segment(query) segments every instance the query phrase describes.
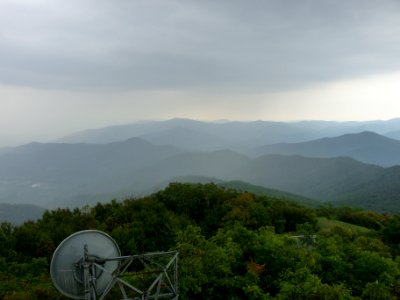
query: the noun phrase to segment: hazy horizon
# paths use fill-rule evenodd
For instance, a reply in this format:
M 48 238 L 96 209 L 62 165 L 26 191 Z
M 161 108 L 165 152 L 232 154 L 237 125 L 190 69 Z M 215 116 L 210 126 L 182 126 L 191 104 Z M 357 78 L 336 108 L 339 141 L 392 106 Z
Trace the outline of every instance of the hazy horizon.
M 378 3 L 360 0 L 341 2 L 312 0 L 283 2 L 278 0 L 258 1 L 174 1 L 151 0 L 130 2 L 101 0 L 96 2 L 35 0 L 4 0 L 0 5 L 0 147 L 17 145 L 32 141 L 49 141 L 80 130 L 130 123 L 142 120 L 165 120 L 177 117 L 208 121 L 225 119 L 243 121 L 265 120 L 276 121 L 320 120 L 349 121 L 384 120 L 400 117 L 400 62 L 397 58 L 400 45 L 400 3 L 395 0 L 385 0 Z
M 392 118 L 384 120 L 383 119 L 359 120 L 323 120 L 319 119 L 299 120 L 230 120 L 226 119 L 214 120 L 205 120 L 193 119 L 182 117 L 175 117 L 175 118 L 147 120 L 139 120 L 130 122 L 114 124 L 107 124 L 103 126 L 83 128 L 79 128 L 73 131 L 67 131 L 56 135 L 43 138 L 33 139 L 27 139 L 17 143 L 11 144 L 2 144 L 0 141 L 0 148 L 15 147 L 34 142 L 43 143 L 56 143 L 63 139 L 78 133 L 93 130 L 103 129 L 107 128 L 114 127 L 144 123 L 155 122 L 161 122 L 175 120 L 188 120 L 202 122 L 216 123 L 216 124 L 220 123 L 241 122 L 245 123 L 256 122 L 270 122 L 285 123 L 310 122 L 323 122 L 346 123 L 353 123 L 384 122 L 393 120 L 400 119 L 400 118 Z

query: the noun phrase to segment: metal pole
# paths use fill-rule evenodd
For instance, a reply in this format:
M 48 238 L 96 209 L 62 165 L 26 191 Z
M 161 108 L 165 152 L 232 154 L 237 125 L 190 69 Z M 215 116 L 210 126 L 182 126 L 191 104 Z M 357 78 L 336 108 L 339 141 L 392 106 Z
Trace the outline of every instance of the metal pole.
M 90 272 L 89 268 L 90 268 L 89 264 L 87 260 L 88 254 L 88 246 L 86 243 L 84 246 L 83 269 L 84 267 L 84 292 L 85 300 L 91 300 L 91 288 L 90 283 L 91 279 L 90 276 Z

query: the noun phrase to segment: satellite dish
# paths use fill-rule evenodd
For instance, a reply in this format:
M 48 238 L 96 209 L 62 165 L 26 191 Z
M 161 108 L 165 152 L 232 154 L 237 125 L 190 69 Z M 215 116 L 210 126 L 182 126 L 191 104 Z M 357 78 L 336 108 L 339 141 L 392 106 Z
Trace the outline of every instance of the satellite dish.
M 114 285 L 118 285 L 124 299 L 170 299 L 177 300 L 179 296 L 178 291 L 178 252 L 174 251 L 164 252 L 155 252 L 138 255 L 121 256 L 120 249 L 114 240 L 106 233 L 96 230 L 83 230 L 75 233 L 63 240 L 54 252 L 51 262 L 50 269 L 51 277 L 54 285 L 62 294 L 72 299 L 103 300 Z M 137 287 L 123 278 L 124 272 L 129 272 L 129 268 L 135 262 L 140 262 L 145 268 L 143 272 L 152 276 L 148 288 Z M 130 291 L 133 297 L 127 295 Z
M 92 273 L 96 283 L 95 288 L 95 294 L 99 295 L 103 293 L 113 278 L 112 273 L 119 267 L 119 260 L 108 260 L 106 259 L 118 257 L 121 255 L 118 245 L 110 236 L 103 232 L 95 230 L 87 230 L 77 232 L 68 237 L 58 246 L 53 255 L 50 268 L 51 277 L 56 288 L 64 295 L 73 299 L 85 299 L 85 261 L 88 260 L 96 261 L 102 268 L 93 268 Z

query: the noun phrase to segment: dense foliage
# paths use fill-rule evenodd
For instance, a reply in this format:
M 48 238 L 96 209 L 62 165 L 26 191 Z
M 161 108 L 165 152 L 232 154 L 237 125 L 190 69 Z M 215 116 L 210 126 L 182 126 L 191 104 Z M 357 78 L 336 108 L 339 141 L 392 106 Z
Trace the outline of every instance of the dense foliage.
M 225 189 L 212 184 L 184 184 L 174 183 L 164 190 L 142 199 L 130 199 L 120 202 L 114 200 L 108 203 L 74 210 L 64 209 L 48 211 L 37 222 L 26 222 L 18 227 L 5 222 L 0 225 L 0 299 L 65 299 L 53 288 L 48 272 L 51 255 L 62 240 L 74 232 L 86 229 L 98 229 L 109 233 L 117 242 L 123 254 L 133 254 L 174 249 L 179 251 L 180 299 L 395 299 L 400 297 L 400 261 L 397 257 L 400 252 L 400 216 L 392 216 L 354 209 L 324 206 L 314 210 L 292 202 Z

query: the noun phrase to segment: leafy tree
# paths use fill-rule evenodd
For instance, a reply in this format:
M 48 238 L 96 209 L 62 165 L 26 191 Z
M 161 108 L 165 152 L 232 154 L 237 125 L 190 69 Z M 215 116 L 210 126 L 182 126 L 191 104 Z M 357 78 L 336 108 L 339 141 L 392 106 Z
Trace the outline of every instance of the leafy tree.
M 281 284 L 281 288 L 277 298 L 282 299 L 294 300 L 309 299 L 333 300 L 340 299 L 357 299 L 352 297 L 349 289 L 342 285 L 335 285 L 331 286 L 321 282 L 320 278 L 312 273 L 306 268 L 301 268 L 294 271 L 289 271 L 284 275 L 284 279 Z
M 394 299 L 392 300 L 397 299 L 395 296 L 391 294 L 390 288 L 384 284 L 378 281 L 374 281 L 376 282 L 371 282 L 366 285 L 363 291 L 362 296 L 363 299 L 369 300 Z

